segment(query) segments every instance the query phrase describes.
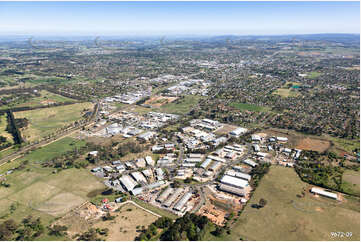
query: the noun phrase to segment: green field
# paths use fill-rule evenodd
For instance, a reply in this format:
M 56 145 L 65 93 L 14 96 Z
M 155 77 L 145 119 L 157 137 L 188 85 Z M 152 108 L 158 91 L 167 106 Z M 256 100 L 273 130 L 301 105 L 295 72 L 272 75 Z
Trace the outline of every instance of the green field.
M 360 171 L 349 170 L 345 170 L 344 174 L 343 175 L 343 189 L 344 189 L 350 193 L 360 196 Z
M 285 98 L 288 97 L 295 97 L 299 95 L 299 92 L 297 92 L 293 90 L 285 88 L 280 88 L 275 91 L 272 93 L 278 95 Z
M 29 125 L 25 129 L 21 130 L 22 135 L 25 140 L 30 141 L 34 141 L 53 133 L 58 129 L 63 127 L 76 121 L 82 118 L 82 117 L 86 111 L 92 111 L 93 105 L 92 103 L 78 103 L 76 104 L 54 107 L 32 110 L 17 112 L 14 113 L 15 118 L 25 118 L 29 120 Z
M 0 187 L 0 222 L 11 218 L 18 222 L 28 215 L 35 217 L 41 217 L 42 224 L 46 226 L 53 222 L 54 219 L 65 214 L 73 208 L 84 202 L 88 199 L 87 195 L 94 190 L 105 189 L 105 187 L 101 180 L 94 176 L 87 169 L 77 169 L 73 168 L 64 170 L 54 174 L 54 168 L 45 168 L 35 162 L 41 159 L 48 159 L 72 149 L 75 145 L 79 146 L 84 144 L 84 142 L 69 138 L 65 138 L 61 140 L 53 143 L 46 147 L 32 152 L 21 159 L 31 161 L 24 169 L 15 171 L 11 174 L 6 176 L 6 181 L 11 187 Z M 57 240 L 45 234 L 38 239 L 41 240 Z M 11 213 L 9 209 L 11 205 L 16 206 L 16 210 Z M 21 161 L 18 158 L 15 163 Z M 66 238 L 57 238 L 61 240 Z
M 311 195 L 308 190 L 311 186 L 301 181 L 293 169 L 273 166 L 270 171 L 262 180 L 240 217 L 231 229 L 232 233 L 217 239 L 232 240 L 263 240 L 269 241 L 278 240 L 360 240 L 360 212 L 359 208 L 360 204 L 358 198 L 348 197 L 346 201 L 340 203 L 331 199 L 318 197 L 317 199 Z M 330 233 L 335 231 L 352 232 L 352 236 L 350 239 L 344 238 L 332 238 Z M 261 197 L 267 200 L 267 205 L 263 208 L 259 209 L 250 207 L 253 204 L 257 204 Z M 306 196 L 302 198 L 295 196 L 301 193 L 306 188 Z M 210 235 L 208 239 L 216 238 Z
M 358 140 L 351 140 L 342 138 L 330 137 L 329 138 L 336 146 L 337 147 L 346 151 L 352 154 L 353 152 L 356 148 L 360 148 L 360 141 Z
M 314 72 L 311 72 L 307 73 L 307 78 L 312 78 L 310 79 L 315 78 L 316 78 L 320 76 L 321 74 L 322 76 L 322 73 L 313 71 Z
M 265 111 L 269 110 L 269 108 L 255 105 L 251 104 L 243 103 L 238 103 L 234 102 L 230 104 L 230 106 L 234 107 L 240 110 L 244 110 L 258 112 Z
M 0 116 L 0 135 L 6 138 L 7 140 L 7 142 L 13 143 L 13 138 L 11 134 L 6 131 L 7 123 L 7 115 L 5 114 L 1 115 Z
M 174 102 L 163 105 L 158 109 L 154 110 L 156 111 L 157 110 L 161 112 L 177 114 L 181 114 L 180 115 L 188 113 L 198 102 L 202 97 L 200 96 L 192 95 L 188 95 L 184 97 L 174 101 Z

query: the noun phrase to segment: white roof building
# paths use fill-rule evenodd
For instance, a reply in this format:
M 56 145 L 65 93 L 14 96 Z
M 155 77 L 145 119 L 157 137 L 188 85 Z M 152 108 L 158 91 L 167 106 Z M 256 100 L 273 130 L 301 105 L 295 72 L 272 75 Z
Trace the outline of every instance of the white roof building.
M 247 129 L 245 128 L 239 127 L 229 133 L 231 136 L 236 136 L 236 137 L 241 135 L 242 134 L 243 134 L 247 132 Z
M 313 187 L 311 190 L 311 192 L 316 194 L 324 196 L 330 198 L 337 200 L 338 198 L 338 197 L 336 193 L 332 193 L 316 187 Z
M 224 175 L 221 180 L 221 183 L 232 186 L 240 188 L 245 188 L 249 186 L 249 185 L 248 181 L 242 179 L 227 175 Z
M 177 211 L 181 211 L 184 206 L 191 198 L 192 197 L 192 193 L 188 192 L 177 202 L 177 203 L 174 207 L 173 209 Z
M 147 164 L 147 165 L 152 166 L 156 165 L 155 164 L 155 161 L 153 160 L 151 156 L 147 156 L 146 155 L 145 160 Z
M 120 176 L 119 180 L 123 185 L 126 189 L 128 191 L 130 191 L 134 189 L 134 188 L 138 183 L 132 179 L 129 175 L 125 175 L 121 177 Z

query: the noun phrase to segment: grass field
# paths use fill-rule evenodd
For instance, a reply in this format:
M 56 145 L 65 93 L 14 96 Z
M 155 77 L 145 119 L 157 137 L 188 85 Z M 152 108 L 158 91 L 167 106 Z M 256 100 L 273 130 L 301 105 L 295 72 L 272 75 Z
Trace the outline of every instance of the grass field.
M 307 73 L 307 78 L 312 78 L 310 79 L 315 78 L 316 78 L 320 76 L 321 75 L 323 74 L 319 72 L 314 72 L 316 71 Z
M 240 217 L 231 230 L 231 235 L 227 235 L 216 239 L 233 240 L 238 240 L 241 238 L 245 240 L 333 240 L 360 240 L 360 220 L 359 199 L 347 198 L 347 201 L 340 203 L 330 199 L 320 197 L 316 198 L 308 192 L 309 185 L 301 181 L 293 169 L 282 167 L 271 167 L 270 171 L 262 180 Z M 352 232 L 352 237 L 348 239 L 344 238 L 332 238 L 330 233 L 336 231 Z M 251 205 L 258 203 L 261 197 L 267 200 L 267 205 L 260 209 L 252 208 Z M 296 195 L 301 193 L 306 187 L 306 196 L 299 199 Z
M 340 138 L 333 137 L 329 137 L 329 138 L 336 146 L 337 147 L 342 149 L 346 151 L 346 152 L 353 153 L 353 152 L 355 149 L 360 147 L 360 141 L 358 140 L 352 140 Z
M 49 103 L 49 104 L 54 103 L 71 102 L 75 102 L 76 100 L 69 98 L 53 93 L 49 92 L 45 90 L 41 90 L 40 92 L 41 96 L 32 98 L 26 102 L 15 104 L 15 107 L 29 106 L 30 107 L 46 105 Z
M 272 93 L 278 95 L 285 98 L 288 97 L 294 97 L 299 96 L 299 93 L 290 89 L 284 88 L 280 88 L 275 91 Z
M 34 151 L 27 155 L 23 158 L 20 160 L 28 160 L 31 162 L 41 162 L 46 161 L 53 158 L 58 155 L 74 149 L 76 147 L 80 147 L 84 146 L 86 142 L 82 140 L 77 140 L 69 137 L 65 137 L 61 139 L 46 146 L 40 148 Z
M 356 195 L 360 196 L 360 171 L 348 170 L 346 170 L 343 175 L 343 183 L 344 189 L 345 189 Z
M 183 98 L 178 99 L 171 103 L 166 104 L 161 106 L 159 109 L 160 112 L 170 113 L 177 114 L 185 114 L 189 112 L 192 109 L 193 105 L 194 107 L 202 97 L 200 96 L 192 95 L 188 95 Z
M 35 162 L 51 158 L 73 148 L 75 145 L 80 146 L 85 143 L 82 141 L 76 141 L 70 138 L 65 138 L 40 149 L 32 152 L 24 157 L 7 164 L 15 165 L 22 160 L 30 160 L 29 164 L 23 169 L 6 176 L 6 182 L 11 185 L 8 188 L 0 187 L 0 221 L 11 218 L 17 221 L 21 221 L 25 217 L 29 215 L 41 218 L 42 224 L 46 226 L 52 223 L 56 218 L 65 214 L 73 208 L 79 205 L 88 199 L 87 194 L 95 189 L 106 189 L 100 178 L 95 177 L 87 169 L 66 169 L 54 174 L 54 168 L 45 168 Z M 38 240 L 53 240 L 64 239 L 63 237 L 55 238 L 44 234 Z M 16 210 L 10 213 L 10 205 L 16 205 Z
M 21 131 L 24 138 L 28 141 L 32 141 L 37 140 L 50 134 L 56 131 L 57 129 L 81 119 L 86 110 L 91 111 L 93 107 L 93 103 L 78 103 L 76 104 L 69 105 L 47 108 L 36 110 L 32 110 L 17 112 L 14 113 L 15 118 L 26 118 L 29 120 L 29 124 L 26 128 Z
M 11 134 L 6 131 L 7 123 L 7 115 L 5 114 L 1 115 L 0 116 L 0 135 L 6 138 L 8 142 L 13 143 L 13 138 Z
M 150 204 L 143 201 L 139 199 L 135 198 L 133 198 L 132 201 L 133 201 L 139 205 L 153 212 L 165 217 L 168 217 L 172 219 L 177 219 L 178 217 L 178 216 L 172 213 L 160 208 L 150 205 Z
M 236 102 L 232 103 L 231 102 L 230 106 L 234 107 L 240 110 L 245 110 L 257 112 L 265 111 L 269 110 L 269 108 L 255 105 L 251 104 L 243 103 L 234 103 Z

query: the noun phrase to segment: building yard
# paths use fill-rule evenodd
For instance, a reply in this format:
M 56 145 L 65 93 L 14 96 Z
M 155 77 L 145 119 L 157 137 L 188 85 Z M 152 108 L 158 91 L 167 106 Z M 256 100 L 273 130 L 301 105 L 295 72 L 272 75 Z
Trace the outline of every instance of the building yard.
M 160 96 L 156 96 L 152 97 L 145 102 L 146 105 L 149 105 L 153 107 L 159 107 L 165 104 L 171 103 L 176 100 L 178 99 L 178 97 L 174 97 Z
M 232 227 L 232 234 L 221 239 L 230 240 L 238 240 L 241 238 L 245 240 L 352 240 L 358 241 L 360 238 L 360 221 L 359 198 L 344 196 L 342 202 L 336 201 L 328 198 L 318 197 L 311 194 L 309 190 L 312 186 L 301 181 L 293 169 L 273 166 L 261 181 L 253 196 L 249 202 L 236 223 Z M 352 232 L 352 237 L 344 238 L 339 237 L 333 238 L 331 232 L 336 231 Z M 251 206 L 257 204 L 261 198 L 266 199 L 267 203 L 265 207 L 258 209 Z M 303 190 L 306 196 L 301 196 Z
M 28 126 L 22 129 L 21 130 L 22 135 L 25 140 L 30 141 L 34 141 L 53 133 L 57 130 L 76 121 L 81 119 L 86 112 L 92 111 L 93 107 L 93 103 L 78 103 L 76 104 L 61 106 L 39 109 L 16 112 L 14 114 L 15 118 L 26 118 L 29 122 Z

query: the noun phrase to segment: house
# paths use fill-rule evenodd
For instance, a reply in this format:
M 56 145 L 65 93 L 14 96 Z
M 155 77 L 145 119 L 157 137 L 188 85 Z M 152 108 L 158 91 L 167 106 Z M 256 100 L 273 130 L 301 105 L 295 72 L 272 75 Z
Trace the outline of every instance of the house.
M 93 151 L 89 152 L 89 155 L 95 157 L 98 155 L 98 151 Z

